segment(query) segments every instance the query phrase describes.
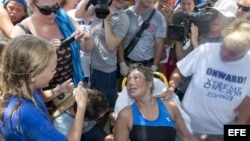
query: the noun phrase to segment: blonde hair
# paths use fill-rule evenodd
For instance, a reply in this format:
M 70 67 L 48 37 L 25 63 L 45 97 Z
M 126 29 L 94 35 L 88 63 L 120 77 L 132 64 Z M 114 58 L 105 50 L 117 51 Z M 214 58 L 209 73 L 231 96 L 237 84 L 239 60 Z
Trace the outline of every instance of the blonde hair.
M 40 73 L 46 68 L 51 58 L 56 55 L 55 49 L 52 44 L 45 40 L 41 38 L 30 35 L 21 35 L 9 40 L 4 49 L 2 53 L 1 60 L 0 84 L 0 116 L 1 118 L 6 106 L 6 102 L 9 97 L 16 96 L 20 99 L 19 100 L 12 110 L 11 115 L 7 118 L 11 118 L 12 114 L 18 109 L 24 96 L 24 94 L 21 88 L 24 87 L 28 90 L 28 94 L 35 106 L 38 107 L 34 99 L 33 92 L 34 91 L 30 86 L 30 77 Z
M 250 37 L 249 39 L 250 31 L 250 21 L 249 21 L 245 19 L 236 19 L 236 20 L 229 24 L 227 28 L 222 32 L 223 39 L 223 43 L 225 43 L 228 48 L 232 50 L 239 49 L 246 50 L 246 51 L 250 49 Z
M 247 7 L 250 7 L 250 0 L 236 0 L 237 3 L 242 2 L 241 4 Z

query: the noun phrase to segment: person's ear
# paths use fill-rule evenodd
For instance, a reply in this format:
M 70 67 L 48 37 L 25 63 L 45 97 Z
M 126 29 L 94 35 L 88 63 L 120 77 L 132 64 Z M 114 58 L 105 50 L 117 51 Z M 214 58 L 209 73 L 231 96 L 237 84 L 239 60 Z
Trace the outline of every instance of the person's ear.
M 35 83 L 36 79 L 35 76 L 31 76 L 30 81 L 31 83 Z

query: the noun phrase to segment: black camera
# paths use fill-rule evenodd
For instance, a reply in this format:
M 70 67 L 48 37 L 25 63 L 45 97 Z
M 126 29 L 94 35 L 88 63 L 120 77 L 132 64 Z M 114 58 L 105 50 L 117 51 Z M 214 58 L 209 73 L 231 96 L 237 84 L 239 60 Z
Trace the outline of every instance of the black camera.
M 209 3 L 205 3 L 195 7 L 194 12 L 187 13 L 185 12 L 180 12 L 173 14 L 172 20 L 173 22 L 173 24 L 168 26 L 168 30 L 167 35 L 168 39 L 185 43 L 186 39 L 187 36 L 190 31 L 191 25 L 191 23 L 193 23 L 198 27 L 199 31 L 199 36 L 209 30 L 209 23 L 218 16 L 218 12 L 216 10 L 212 9 L 210 4 Z
M 110 13 L 109 6 L 111 5 L 112 1 L 113 0 L 90 0 L 85 8 L 86 11 L 90 5 L 91 4 L 95 6 L 95 13 L 97 17 L 101 19 L 105 19 L 109 14 Z

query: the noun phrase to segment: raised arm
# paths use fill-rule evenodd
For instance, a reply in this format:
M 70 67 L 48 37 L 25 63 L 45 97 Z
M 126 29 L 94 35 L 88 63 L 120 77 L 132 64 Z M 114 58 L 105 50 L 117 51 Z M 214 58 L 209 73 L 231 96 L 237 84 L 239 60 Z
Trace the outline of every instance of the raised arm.
M 71 128 L 67 136 L 69 141 L 80 141 L 81 139 L 82 132 L 84 120 L 85 113 L 84 115 L 86 109 L 88 96 L 87 89 L 84 89 L 83 84 L 84 83 L 80 82 L 77 87 L 77 88 L 74 89 L 74 93 L 75 99 L 77 103 L 77 108 L 76 112 L 75 119 Z
M 9 16 L 6 10 L 2 8 L 1 10 L 0 8 L 0 28 L 4 33 L 7 37 L 10 37 L 12 31 L 14 27 L 14 25 L 13 25 Z
M 80 49 L 84 51 L 85 52 L 91 52 L 94 48 L 94 42 L 92 37 L 89 33 L 82 31 L 82 29 L 80 27 L 73 18 L 69 16 L 76 29 L 76 33 L 75 31 L 72 36 L 75 36 L 75 40 L 76 39 L 80 41 Z
M 162 98 L 167 99 L 171 98 L 175 89 L 178 85 L 182 77 L 183 77 L 178 68 L 177 66 L 173 72 L 172 72 L 169 82 L 168 88 L 163 94 L 155 96 L 155 98 Z
M 82 18 L 86 12 L 86 9 L 85 9 L 89 1 L 90 0 L 81 0 L 77 5 L 75 15 L 76 18 Z

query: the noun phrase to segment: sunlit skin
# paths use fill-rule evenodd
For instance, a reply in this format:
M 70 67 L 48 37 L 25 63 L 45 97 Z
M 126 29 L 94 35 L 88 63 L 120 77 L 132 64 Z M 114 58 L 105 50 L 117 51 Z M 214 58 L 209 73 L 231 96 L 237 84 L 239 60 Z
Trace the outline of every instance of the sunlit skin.
M 180 7 L 181 11 L 186 12 L 192 12 L 194 9 L 195 5 L 194 0 L 181 0 L 181 2 Z
M 13 24 L 15 24 L 23 19 L 26 15 L 27 14 L 24 7 L 21 3 L 15 1 L 12 1 L 8 2 L 6 6 L 5 7 L 5 8 L 8 13 Z
M 55 20 L 56 14 L 52 12 L 50 15 L 43 15 L 34 4 L 31 3 L 32 8 L 38 18 L 39 19 L 43 19 L 42 22 L 44 22 L 46 24 L 54 24 L 55 22 Z M 36 4 L 37 6 L 42 7 L 48 7 L 50 8 L 54 6 L 54 4 L 55 6 L 57 1 L 55 0 L 38 0 Z
M 243 8 L 238 8 L 236 15 L 237 18 L 249 18 L 250 20 L 250 11 L 246 12 L 241 9 Z M 237 4 L 239 4 L 248 7 L 244 4 L 246 4 L 247 0 L 236 0 Z
M 237 49 L 233 50 L 231 49 L 230 51 L 229 46 L 231 45 L 227 45 L 224 43 L 222 43 L 220 50 L 220 57 L 223 62 L 231 62 L 236 61 L 242 58 L 247 52 L 246 50 L 239 50 L 241 49 L 235 50 Z

